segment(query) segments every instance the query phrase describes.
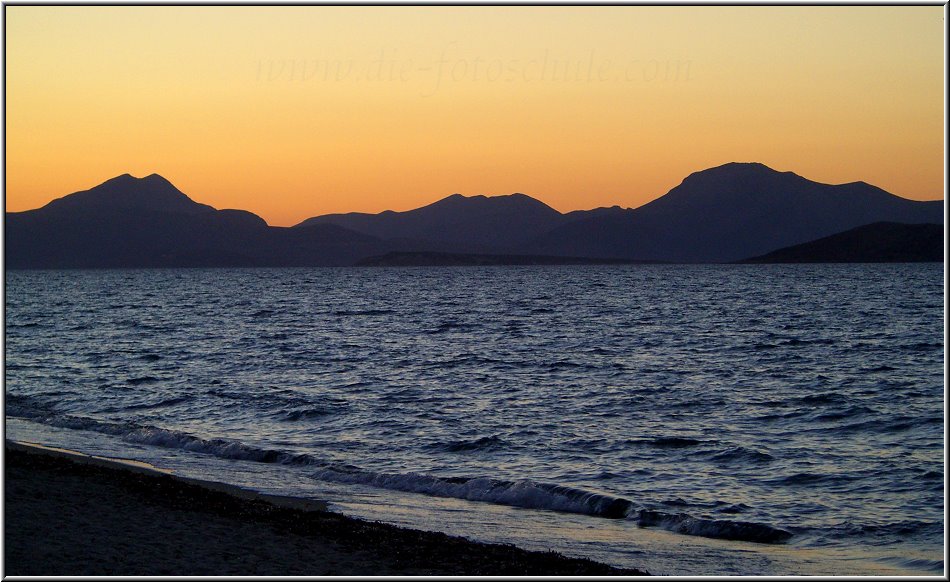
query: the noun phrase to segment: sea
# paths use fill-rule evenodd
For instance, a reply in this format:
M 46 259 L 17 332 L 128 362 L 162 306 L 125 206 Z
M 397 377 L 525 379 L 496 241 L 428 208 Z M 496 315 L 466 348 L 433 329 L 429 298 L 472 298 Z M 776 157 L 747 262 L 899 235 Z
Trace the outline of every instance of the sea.
M 943 575 L 945 571 L 945 276 L 943 264 L 796 265 L 667 265 L 5 271 L 5 438 L 146 463 L 180 474 L 264 492 L 325 501 L 332 511 L 360 518 L 591 559 L 668 575 Z

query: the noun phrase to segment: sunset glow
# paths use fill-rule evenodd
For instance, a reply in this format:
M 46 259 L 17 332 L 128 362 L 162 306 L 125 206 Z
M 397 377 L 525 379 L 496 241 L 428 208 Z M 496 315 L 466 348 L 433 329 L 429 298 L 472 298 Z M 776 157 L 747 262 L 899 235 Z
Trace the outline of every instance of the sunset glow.
M 562 211 L 616 205 L 635 207 L 660 196 L 692 172 L 731 161 L 755 161 L 829 184 L 864 180 L 905 198 L 931 200 L 944 197 L 944 7 L 334 7 L 6 6 L 6 211 L 23 211 L 127 172 L 139 177 L 158 172 L 195 200 L 220 208 L 249 209 L 273 225 L 291 225 L 324 212 L 408 210 L 457 192 L 465 195 L 527 193 Z

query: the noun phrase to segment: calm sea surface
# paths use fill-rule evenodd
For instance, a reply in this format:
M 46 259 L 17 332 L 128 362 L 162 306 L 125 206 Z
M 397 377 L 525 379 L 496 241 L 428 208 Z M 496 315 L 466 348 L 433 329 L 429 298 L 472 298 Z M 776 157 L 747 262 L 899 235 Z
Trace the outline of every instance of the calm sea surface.
M 180 473 L 277 493 L 323 499 L 345 514 L 639 567 L 661 574 L 942 574 L 944 567 L 944 266 L 918 265 L 661 266 L 87 271 L 6 272 L 6 437 L 145 461 Z

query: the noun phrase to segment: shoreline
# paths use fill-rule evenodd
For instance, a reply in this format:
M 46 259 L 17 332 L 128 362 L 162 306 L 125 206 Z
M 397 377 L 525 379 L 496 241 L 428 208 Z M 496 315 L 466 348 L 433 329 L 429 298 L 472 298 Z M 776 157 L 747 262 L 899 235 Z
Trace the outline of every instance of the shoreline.
M 648 575 L 644 571 L 616 568 L 587 559 L 571 558 L 552 552 L 529 551 L 509 545 L 483 543 L 440 533 L 416 530 L 329 513 L 319 501 L 261 494 L 220 483 L 180 477 L 147 465 L 6 440 L 4 454 L 4 575 L 530 575 Z

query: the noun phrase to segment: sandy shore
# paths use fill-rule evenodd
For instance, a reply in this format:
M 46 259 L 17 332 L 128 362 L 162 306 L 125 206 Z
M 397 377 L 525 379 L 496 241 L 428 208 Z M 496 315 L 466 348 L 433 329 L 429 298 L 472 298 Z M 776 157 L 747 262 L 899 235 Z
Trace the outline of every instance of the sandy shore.
M 276 499 L 219 490 L 142 468 L 128 467 L 10 444 L 5 447 L 4 576 L 11 575 L 641 575 L 645 572 L 617 569 L 591 561 L 569 558 L 553 553 L 531 552 L 507 545 L 483 544 L 439 533 L 418 531 L 350 518 L 320 510 L 318 504 L 295 504 Z

